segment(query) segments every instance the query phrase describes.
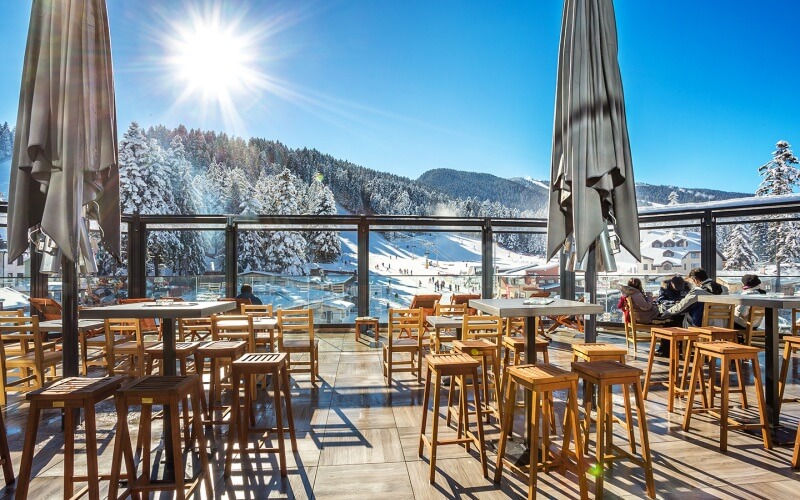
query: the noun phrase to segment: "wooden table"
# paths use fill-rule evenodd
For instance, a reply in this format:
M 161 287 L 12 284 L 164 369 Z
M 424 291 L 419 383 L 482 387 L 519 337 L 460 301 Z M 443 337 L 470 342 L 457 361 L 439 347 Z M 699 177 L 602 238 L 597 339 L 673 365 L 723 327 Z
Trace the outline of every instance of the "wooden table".
M 253 319 L 253 337 L 249 343 L 251 352 L 255 352 L 255 346 L 256 342 L 255 333 L 257 331 L 268 331 L 270 338 L 270 352 L 274 351 L 274 332 L 277 327 L 278 322 L 277 318 L 270 317 L 254 316 Z M 226 320 L 220 318 L 217 324 L 224 327 L 243 328 L 247 327 L 247 321 L 240 319 Z
M 362 326 L 368 328 L 371 326 L 373 326 L 376 341 L 379 341 L 380 336 L 379 331 L 379 318 L 375 317 L 367 316 L 361 317 L 355 317 L 355 340 L 360 342 L 360 335 Z
M 800 297 L 788 296 L 781 294 L 731 294 L 727 295 L 698 295 L 698 301 L 702 303 L 709 303 L 763 307 L 765 311 L 764 321 L 765 335 L 765 395 L 767 410 L 767 418 L 773 430 L 779 426 L 779 415 L 781 403 L 778 390 L 779 368 L 779 332 L 778 315 L 779 309 L 785 309 L 800 308 Z
M 504 318 L 523 317 L 525 326 L 524 338 L 525 342 L 525 361 L 536 359 L 535 346 L 535 340 L 538 329 L 538 323 L 541 316 L 568 315 L 585 315 L 601 313 L 605 311 L 601 305 L 577 301 L 561 299 L 523 299 L 473 299 L 469 301 L 469 306 L 485 313 Z M 530 430 L 531 404 L 531 393 L 526 390 L 525 401 L 525 416 L 526 444 L 529 444 L 528 428 Z M 534 303 L 524 303 L 533 301 Z
M 61 333 L 63 329 L 62 320 L 55 320 L 39 321 L 39 327 L 40 331 L 57 333 Z M 93 319 L 79 319 L 78 324 L 78 330 L 81 331 L 93 330 L 97 329 L 104 328 L 104 321 Z
M 175 333 L 175 318 L 192 318 L 205 317 L 237 308 L 237 303 L 233 301 L 218 301 L 216 302 L 173 302 L 169 303 L 149 302 L 141 302 L 100 307 L 83 308 L 80 314 L 85 319 L 138 318 L 159 318 L 162 326 L 162 339 L 164 347 L 164 376 L 176 376 Z M 169 477 L 174 476 L 174 468 L 173 447 L 171 441 L 170 408 L 166 407 L 165 412 L 164 425 L 165 459 L 165 474 Z

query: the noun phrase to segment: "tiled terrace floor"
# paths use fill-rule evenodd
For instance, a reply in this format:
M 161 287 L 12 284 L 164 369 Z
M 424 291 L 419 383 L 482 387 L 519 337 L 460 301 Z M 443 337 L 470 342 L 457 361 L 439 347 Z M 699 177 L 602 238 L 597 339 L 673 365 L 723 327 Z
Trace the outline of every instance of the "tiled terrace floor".
M 321 380 L 313 390 L 306 375 L 297 375 L 292 393 L 298 436 L 299 453 L 288 456 L 289 474 L 283 481 L 278 473 L 275 455 L 253 456 L 243 469 L 238 463 L 230 480 L 222 477 L 227 427 L 216 427 L 208 439 L 213 451 L 212 472 L 216 498 L 374 498 L 389 497 L 393 500 L 435 498 L 520 498 L 526 496 L 526 485 L 506 472 L 499 487 L 482 477 L 479 461 L 457 446 L 440 447 L 435 485 L 428 484 L 428 454 L 421 460 L 417 455 L 422 388 L 410 374 L 399 374 L 393 387 L 387 387 L 381 374 L 380 349 L 366 337 L 355 343 L 352 334 L 321 334 Z M 727 454 L 718 452 L 718 426 L 705 416 L 694 418 L 689 433 L 681 430 L 683 406 L 673 415 L 666 411 L 665 389 L 654 388 L 647 405 L 657 493 L 660 498 L 702 498 L 783 499 L 800 497 L 800 473 L 790 469 L 791 447 L 785 446 L 765 451 L 758 436 L 732 431 Z M 62 445 L 59 414 L 52 412 L 46 414 L 40 427 L 30 498 L 60 498 L 63 472 Z M 606 498 L 644 498 L 643 474 L 621 461 L 606 475 Z M 13 395 L 4 412 L 16 472 L 19 466 L 27 407 L 23 399 Z M 110 401 L 100 407 L 97 422 L 102 470 L 110 464 L 115 416 Z M 577 498 L 575 478 L 552 474 L 539 476 L 540 498 Z M 569 332 L 557 333 L 551 346 L 551 362 L 569 367 L 571 343 L 583 337 Z M 800 403 L 784 404 L 783 422 L 794 430 L 800 416 Z M 83 468 L 83 429 L 78 429 L 78 468 Z M 800 359 L 795 358 L 790 371 L 795 383 L 800 382 Z M 487 427 L 487 438 L 496 441 L 500 432 L 494 424 Z M 643 368 L 647 349 L 629 363 Z M 619 336 L 601 335 L 600 341 L 622 342 Z M 496 456 L 489 452 L 489 472 L 491 477 Z M 800 385 L 788 388 L 787 394 L 800 395 Z M 13 498 L 13 489 L 5 489 L 5 498 Z M 754 409 L 743 411 L 750 417 L 757 415 Z M 751 402 L 756 399 L 750 386 Z M 658 370 L 665 373 L 663 361 Z

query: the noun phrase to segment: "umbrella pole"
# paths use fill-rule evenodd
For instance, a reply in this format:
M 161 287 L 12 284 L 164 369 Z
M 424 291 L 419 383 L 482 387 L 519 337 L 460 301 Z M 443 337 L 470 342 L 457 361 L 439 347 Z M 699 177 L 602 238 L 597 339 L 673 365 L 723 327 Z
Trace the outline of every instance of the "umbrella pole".
M 78 276 L 76 263 L 62 256 L 62 347 L 63 377 L 77 376 L 79 372 L 79 353 L 78 346 L 79 342 L 78 331 Z
M 596 243 L 592 243 L 586 255 L 585 287 L 586 299 L 586 303 L 595 303 L 597 298 L 597 270 Z M 585 342 L 596 342 L 597 338 L 596 329 L 596 315 L 589 315 L 585 319 Z

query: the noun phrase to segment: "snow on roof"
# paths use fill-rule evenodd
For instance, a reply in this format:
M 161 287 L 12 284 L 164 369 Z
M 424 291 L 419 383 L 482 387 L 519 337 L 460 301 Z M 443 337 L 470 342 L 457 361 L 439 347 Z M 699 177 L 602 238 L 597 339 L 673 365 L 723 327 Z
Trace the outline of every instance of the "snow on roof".
M 642 234 L 641 242 L 642 256 L 653 261 L 653 264 L 660 266 L 668 262 L 673 265 L 679 265 L 685 256 L 690 252 L 700 252 L 701 248 L 700 243 L 700 237 L 699 233 L 691 231 L 680 232 L 669 230 L 650 230 Z M 663 246 L 667 242 L 671 242 L 676 245 L 667 247 Z M 677 246 L 678 242 L 682 242 L 686 246 Z M 657 241 L 661 246 L 653 246 Z
M 348 311 L 354 308 L 355 304 L 351 302 L 345 300 L 339 299 L 332 300 L 324 301 L 324 305 L 328 306 L 332 308 L 337 309 Z

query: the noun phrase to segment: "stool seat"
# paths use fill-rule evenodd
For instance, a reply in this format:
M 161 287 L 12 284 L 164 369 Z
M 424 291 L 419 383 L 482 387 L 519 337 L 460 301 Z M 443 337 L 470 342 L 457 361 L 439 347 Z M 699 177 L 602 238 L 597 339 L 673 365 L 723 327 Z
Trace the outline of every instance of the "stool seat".
M 762 351 L 762 349 L 756 347 L 744 345 L 728 341 L 713 341 L 709 342 L 698 342 L 695 346 L 705 352 L 721 354 L 740 355 L 749 355 L 756 354 Z
M 307 352 L 309 348 L 309 344 L 308 340 L 283 340 L 282 351 L 285 352 Z M 314 343 L 315 349 L 319 344 L 319 340 L 315 339 Z M 415 343 L 416 346 L 416 340 Z
M 634 378 L 639 379 L 644 372 L 640 369 L 614 361 L 593 361 L 591 362 L 572 362 L 572 370 L 582 376 L 590 377 L 596 380 L 608 380 L 622 378 Z
M 518 365 L 508 368 L 509 374 L 517 379 L 518 382 L 522 382 L 533 387 L 545 384 L 562 383 L 578 380 L 578 375 L 569 371 L 567 371 L 554 365 L 545 363 L 538 364 Z
M 415 339 L 405 338 L 401 338 L 393 341 L 393 350 L 405 352 L 406 351 L 416 351 L 418 348 L 418 341 Z
M 176 357 L 190 355 L 194 354 L 203 343 L 201 342 L 176 342 L 174 349 Z M 163 343 L 158 343 L 145 349 L 148 355 L 159 358 L 163 357 L 164 349 Z
M 30 406 L 20 469 L 19 482 L 16 492 L 17 499 L 27 497 L 41 411 L 47 409 L 68 409 L 64 413 L 64 498 L 73 497 L 74 482 L 87 482 L 87 486 L 75 497 L 79 497 L 88 492 L 91 498 L 99 498 L 99 480 L 110 479 L 110 475 L 100 475 L 98 471 L 98 454 L 94 408 L 96 404 L 112 396 L 129 377 L 113 376 L 101 378 L 91 378 L 71 377 L 60 380 L 48 387 L 36 390 L 27 394 Z M 74 475 L 74 456 L 75 424 L 73 408 L 80 408 L 84 410 L 85 422 L 87 469 L 87 475 Z M 126 479 L 133 469 L 126 468 Z
M 427 355 L 425 359 L 428 366 L 446 376 L 450 375 L 469 374 L 480 366 L 480 362 L 467 354 L 461 353 L 454 353 L 452 354 Z
M 136 379 L 130 384 L 118 390 L 129 398 L 145 398 L 152 399 L 152 404 L 163 404 L 162 401 L 168 401 L 169 397 L 190 393 L 190 389 L 197 383 L 198 375 L 182 376 L 162 376 L 150 375 Z
M 515 336 L 510 336 L 506 335 L 503 339 L 504 346 L 514 349 L 523 349 L 525 344 L 525 339 L 521 337 Z M 550 344 L 550 340 L 542 339 L 536 336 L 535 341 L 535 348 L 537 352 L 546 351 Z
M 572 345 L 573 352 L 575 352 L 588 357 L 595 355 L 610 355 L 614 356 L 623 355 L 627 355 L 628 351 L 626 348 L 604 343 L 581 343 Z
M 475 356 L 486 352 L 493 354 L 497 352 L 497 348 L 496 345 L 484 339 L 472 339 L 468 340 L 457 340 L 453 342 L 453 345 L 456 350 Z
M 213 341 L 202 345 L 198 348 L 198 352 L 203 354 L 206 357 L 219 357 L 228 355 L 232 352 L 239 352 L 244 353 L 247 348 L 247 341 Z
M 713 326 L 699 327 L 692 327 L 687 328 L 691 331 L 699 333 L 699 340 L 709 341 L 724 340 L 735 342 L 737 338 L 738 332 L 737 330 Z
M 663 338 L 669 340 L 678 340 L 691 339 L 696 340 L 699 336 L 699 332 L 687 328 L 677 327 L 653 327 L 650 332 L 658 338 Z
M 281 369 L 286 363 L 286 355 L 282 353 L 247 353 L 234 361 L 232 366 L 240 372 L 246 374 L 262 374 L 265 370 Z

